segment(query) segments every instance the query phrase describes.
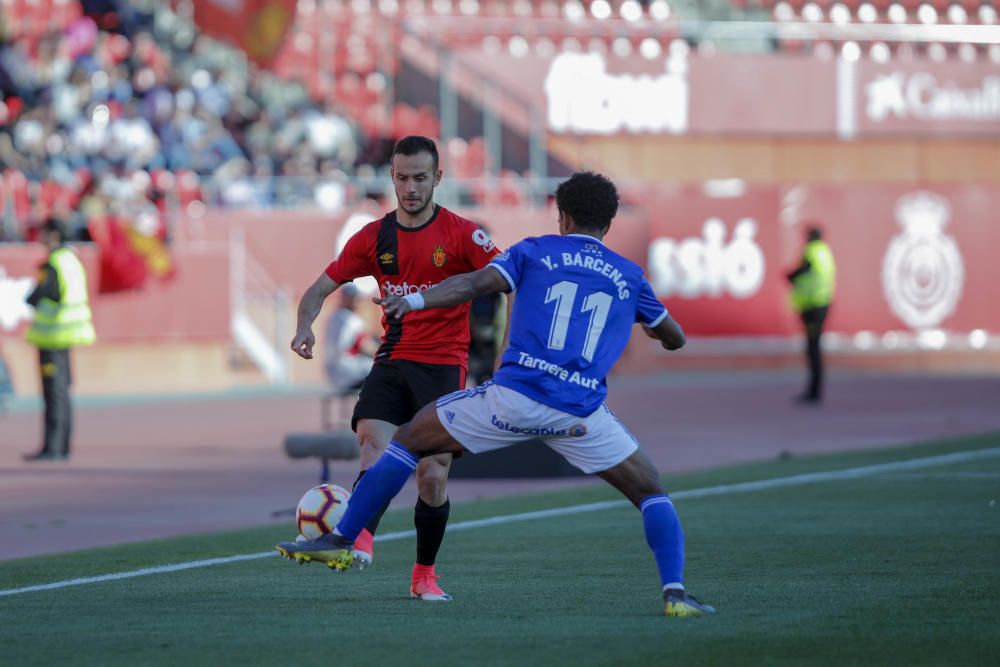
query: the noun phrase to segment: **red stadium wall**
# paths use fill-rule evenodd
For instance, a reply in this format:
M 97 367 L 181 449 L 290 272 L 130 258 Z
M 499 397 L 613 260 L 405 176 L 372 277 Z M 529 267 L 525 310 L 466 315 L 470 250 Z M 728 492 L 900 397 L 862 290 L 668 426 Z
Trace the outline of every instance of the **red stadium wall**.
M 975 329 L 1000 330 L 1000 309 L 993 307 L 989 290 L 997 275 L 992 249 L 1000 246 L 1000 231 L 991 221 L 1000 203 L 1000 189 L 957 185 L 921 188 L 870 185 L 822 186 L 752 187 L 743 192 L 712 194 L 701 187 L 660 188 L 648 197 L 650 251 L 646 259 L 649 278 L 659 293 L 690 334 L 770 336 L 798 333 L 798 324 L 787 306 L 788 285 L 784 274 L 798 262 L 804 226 L 812 220 L 823 227 L 838 263 L 837 293 L 828 329 L 846 334 L 942 329 L 965 334 Z
M 848 185 L 858 183 L 1000 183 L 1000 140 L 896 138 L 843 141 L 832 138 L 780 137 L 708 137 L 618 134 L 613 136 L 561 135 L 550 139 L 549 150 L 571 165 L 581 165 L 620 177 L 659 182 L 700 183 L 708 179 L 737 178 L 757 184 L 808 183 L 836 183 Z
M 527 127 L 527 110 L 546 110 L 547 128 L 552 135 L 610 135 L 619 134 L 828 136 L 843 138 L 873 138 L 891 136 L 1000 136 L 1000 81 L 995 64 L 985 59 L 970 63 L 956 60 L 941 63 L 921 57 L 880 64 L 866 59 L 855 61 L 775 54 L 689 53 L 665 54 L 652 59 L 591 52 L 560 51 L 551 55 L 494 53 L 480 48 L 464 48 L 455 52 L 462 67 L 452 77 L 457 90 L 475 99 L 484 77 L 498 85 L 509 99 L 497 109 L 512 128 Z
M 178 274 L 172 280 L 162 283 L 150 280 L 142 290 L 112 294 L 97 294 L 99 264 L 96 247 L 89 245 L 75 246 L 87 272 L 95 323 L 101 343 L 112 343 L 142 341 L 172 341 L 227 340 L 229 335 L 228 249 L 196 249 L 181 247 L 173 249 Z M 4 315 L 0 322 L 0 336 L 21 336 L 31 316 L 30 311 L 23 306 L 23 299 L 34 285 L 35 268 L 46 257 L 41 245 L 0 245 L 0 308 Z
M 914 336 L 944 332 L 966 338 L 1000 330 L 1000 313 L 989 291 L 998 274 L 992 252 L 1000 245 L 1000 231 L 992 222 L 993 212 L 1000 209 L 1000 187 L 953 185 L 916 188 L 899 185 L 748 186 L 737 181 L 707 184 L 647 186 L 626 194 L 627 203 L 608 237 L 609 244 L 644 267 L 655 289 L 695 343 L 683 358 L 660 355 L 650 342 L 638 337 L 622 366 L 638 372 L 717 353 L 698 346 L 715 340 L 736 347 L 777 338 L 792 342 L 801 332 L 787 304 L 788 287 L 783 275 L 798 260 L 804 224 L 814 220 L 824 227 L 838 262 L 838 289 L 829 329 L 855 342 L 860 335 L 876 341 L 889 331 Z M 227 351 L 233 348 L 230 319 L 234 296 L 232 277 L 234 250 L 242 247 L 268 277 L 267 286 L 286 292 L 284 322 L 290 336 L 296 302 L 356 228 L 381 214 L 370 210 L 335 216 L 306 212 L 243 212 L 215 210 L 203 217 L 179 222 L 172 250 L 178 270 L 172 281 L 148 283 L 142 291 L 91 295 L 100 344 L 78 356 L 84 393 L 150 390 L 148 377 L 156 377 L 158 389 L 222 387 L 264 381 L 259 373 L 237 376 L 227 363 Z M 40 246 L 0 245 L 0 339 L 23 391 L 31 391 L 36 360 L 21 339 L 30 314 L 22 299 L 33 286 L 35 267 L 44 254 Z M 555 211 L 495 207 L 462 212 L 487 226 L 500 246 L 556 230 Z M 292 363 L 292 382 L 321 382 L 320 366 Z M 93 291 L 99 265 L 94 246 L 83 246 L 79 252 L 90 273 Z M 378 314 L 374 306 L 368 306 L 373 326 Z
M 458 49 L 449 77 L 458 92 L 477 100 L 484 80 L 493 83 L 499 100 L 495 110 L 507 127 L 527 134 L 536 113 L 546 131 L 547 150 L 569 165 L 599 169 L 614 176 L 659 181 L 698 183 L 711 178 L 740 178 L 755 183 L 821 182 L 862 183 L 1000 182 L 1000 78 L 989 60 L 936 62 L 926 57 L 898 58 L 886 64 L 783 54 L 704 54 L 682 50 L 648 58 L 607 53 L 561 51 L 542 56 L 537 49 L 516 56 L 505 51 L 491 52 L 477 46 Z
M 774 336 L 797 333 L 797 323 L 787 307 L 788 288 L 783 274 L 797 262 L 804 223 L 814 220 L 824 227 L 839 265 L 837 302 L 829 323 L 832 330 L 847 333 L 940 328 L 964 333 L 975 329 L 1000 330 L 1000 315 L 988 291 L 997 274 L 991 250 L 1000 247 L 1000 230 L 992 223 L 993 212 L 1000 209 L 1000 188 L 955 185 L 921 188 L 874 185 L 746 186 L 721 184 L 714 186 L 663 186 L 645 189 L 618 218 L 607 241 L 646 269 L 653 286 L 692 335 Z M 248 252 L 293 303 L 337 254 L 347 217 L 312 213 L 211 211 L 205 218 L 181 224 L 173 249 L 178 275 L 163 284 L 151 280 L 141 291 L 91 296 L 101 342 L 192 340 L 228 340 L 231 299 L 229 238 L 237 232 Z M 0 276 L 3 334 L 20 336 L 31 312 L 21 305 L 43 253 L 38 246 L 0 245 Z M 500 246 L 507 246 L 526 236 L 555 232 L 554 211 L 497 207 L 464 212 L 487 226 Z M 91 276 L 91 289 L 97 283 L 97 256 L 93 246 L 83 246 L 79 252 Z M 374 211 L 357 212 L 355 227 L 380 215 Z

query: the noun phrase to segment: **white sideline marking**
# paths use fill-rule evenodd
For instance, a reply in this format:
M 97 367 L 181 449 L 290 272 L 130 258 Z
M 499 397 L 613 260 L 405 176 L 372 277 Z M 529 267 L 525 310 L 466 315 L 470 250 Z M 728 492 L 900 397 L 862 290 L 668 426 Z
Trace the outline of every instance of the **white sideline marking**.
M 938 473 L 930 472 L 913 473 L 893 475 L 892 479 L 916 480 L 956 480 L 960 479 L 965 480 L 993 480 L 1000 479 L 1000 472 L 942 472 Z
M 846 469 L 803 474 L 785 477 L 680 491 L 670 494 L 673 499 L 690 499 L 802 485 L 820 482 L 858 478 L 886 473 L 919 469 L 996 457 L 1000 455 L 1000 448 L 991 448 Z M 252 560 L 279 555 L 274 551 L 262 552 L 188 562 L 96 576 L 80 578 L 18 588 L 0 590 L 0 597 L 51 590 L 80 585 L 120 580 L 155 574 L 174 572 L 242 561 Z M 627 500 L 615 500 L 466 521 L 449 525 L 447 531 L 452 532 L 488 526 L 626 507 L 632 506 Z M 387 542 L 415 536 L 415 529 L 376 536 L 375 542 Z

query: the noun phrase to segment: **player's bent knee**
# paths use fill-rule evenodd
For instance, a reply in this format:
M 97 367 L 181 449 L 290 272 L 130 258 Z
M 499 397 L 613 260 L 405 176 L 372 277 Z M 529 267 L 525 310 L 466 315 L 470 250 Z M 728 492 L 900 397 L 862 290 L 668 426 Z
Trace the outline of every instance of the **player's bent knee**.
M 639 450 L 625 460 L 610 469 L 598 474 L 621 492 L 631 502 L 638 507 L 645 498 L 666 493 L 656 469 L 644 454 Z
M 635 496 L 639 503 L 649 497 L 668 494 L 662 484 L 643 484 L 635 487 Z
M 442 485 L 446 483 L 450 467 L 451 455 L 432 455 L 421 460 L 417 468 L 417 476 L 418 484 L 426 479 L 428 484 L 435 483 Z
M 440 505 L 447 500 L 447 469 L 437 464 L 418 466 L 417 477 L 418 494 L 428 504 L 435 507 Z M 431 459 L 425 459 L 424 462 L 431 463 Z
M 384 451 L 395 429 L 394 425 L 376 420 L 363 419 L 357 422 L 357 435 L 362 455 L 362 468 L 372 464 Z
M 636 479 L 632 486 L 640 502 L 647 497 L 658 495 L 666 495 L 667 491 L 654 470 L 651 476 L 644 476 Z
M 432 505 L 440 504 L 446 497 L 447 487 L 446 480 L 442 480 L 434 478 L 425 478 L 417 481 L 418 492 L 423 499 L 440 499 Z
M 387 445 L 378 439 L 366 437 L 358 437 L 359 444 L 363 452 L 376 455 L 381 455 Z

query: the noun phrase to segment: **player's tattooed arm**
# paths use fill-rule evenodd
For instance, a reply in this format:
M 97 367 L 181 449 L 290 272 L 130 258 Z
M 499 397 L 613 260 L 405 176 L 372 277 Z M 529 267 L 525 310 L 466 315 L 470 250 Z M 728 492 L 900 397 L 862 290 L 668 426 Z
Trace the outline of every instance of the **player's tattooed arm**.
M 298 304 L 296 333 L 291 343 L 292 350 L 301 357 L 307 359 L 313 359 L 313 349 L 316 340 L 312 329 L 312 325 L 319 313 L 326 298 L 340 286 L 324 272 L 306 291 Z
M 413 310 L 419 309 L 452 307 L 470 301 L 478 296 L 489 293 L 507 291 L 510 287 L 498 271 L 489 266 L 477 271 L 450 277 L 425 292 L 400 297 L 392 296 L 385 298 L 373 298 L 373 302 L 382 306 L 388 318 L 398 318 Z

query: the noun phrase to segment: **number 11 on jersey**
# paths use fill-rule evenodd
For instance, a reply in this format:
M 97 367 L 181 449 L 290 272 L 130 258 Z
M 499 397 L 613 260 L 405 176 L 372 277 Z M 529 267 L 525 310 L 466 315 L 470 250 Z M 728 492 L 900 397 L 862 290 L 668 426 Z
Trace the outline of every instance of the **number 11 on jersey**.
M 545 304 L 555 301 L 555 309 L 549 331 L 547 347 L 553 350 L 564 350 L 570 325 L 574 315 L 574 308 L 579 285 L 571 281 L 561 281 L 547 288 Z M 586 337 L 581 355 L 588 361 L 592 361 L 612 303 L 612 295 L 599 291 L 584 296 L 580 313 L 590 313 Z

